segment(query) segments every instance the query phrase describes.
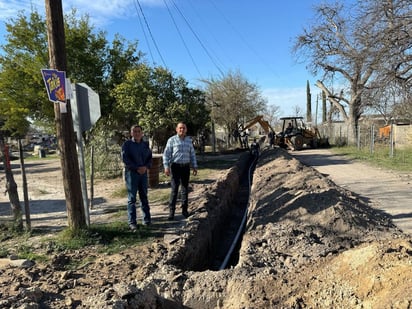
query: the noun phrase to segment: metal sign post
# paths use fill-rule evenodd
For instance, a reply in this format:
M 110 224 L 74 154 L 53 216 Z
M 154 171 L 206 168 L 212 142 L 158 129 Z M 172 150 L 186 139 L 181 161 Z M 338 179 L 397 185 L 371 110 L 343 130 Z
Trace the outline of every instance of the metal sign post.
M 90 129 L 100 117 L 100 103 L 98 94 L 85 84 L 80 82 L 73 87 L 75 105 L 74 103 L 72 107 L 73 125 L 77 135 L 77 141 L 79 162 L 81 178 L 82 193 L 83 197 L 85 214 L 88 227 L 90 224 L 90 218 L 88 204 L 86 173 L 84 154 L 83 139 L 82 133 Z

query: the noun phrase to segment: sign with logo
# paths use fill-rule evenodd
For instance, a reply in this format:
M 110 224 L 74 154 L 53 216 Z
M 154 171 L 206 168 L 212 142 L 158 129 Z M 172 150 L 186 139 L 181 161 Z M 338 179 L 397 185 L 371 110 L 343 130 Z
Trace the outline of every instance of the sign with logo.
M 59 71 L 51 69 L 42 69 L 41 71 L 48 95 L 50 101 L 57 103 L 57 102 L 61 102 L 66 103 L 66 75 L 64 71 Z

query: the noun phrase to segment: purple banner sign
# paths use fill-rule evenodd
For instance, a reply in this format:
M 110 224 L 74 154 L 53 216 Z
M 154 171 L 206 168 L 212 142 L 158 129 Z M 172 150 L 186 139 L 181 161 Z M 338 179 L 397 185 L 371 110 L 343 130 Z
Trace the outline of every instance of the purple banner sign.
M 50 101 L 55 102 L 66 102 L 66 87 L 65 82 L 66 80 L 64 71 L 59 71 L 51 69 L 42 69 L 41 71 L 48 95 Z

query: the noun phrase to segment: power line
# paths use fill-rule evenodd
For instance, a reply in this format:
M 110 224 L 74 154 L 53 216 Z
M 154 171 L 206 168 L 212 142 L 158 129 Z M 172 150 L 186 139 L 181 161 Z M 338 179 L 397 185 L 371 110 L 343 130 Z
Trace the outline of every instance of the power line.
M 279 76 L 276 72 L 261 56 L 248 42 L 242 35 L 234 26 L 226 16 L 220 11 L 216 5 L 213 0 L 209 0 L 212 5 L 215 9 L 229 25 L 232 29 L 239 37 L 244 44 L 255 54 L 265 67 L 269 69 L 276 77 L 280 77 Z
M 193 5 L 192 1 L 188 1 L 188 3 L 196 15 L 197 19 L 204 24 L 203 27 L 207 32 L 208 30 L 209 35 L 213 38 L 214 42 L 218 47 L 218 48 L 220 51 L 224 51 L 224 49 L 212 31 L 210 31 L 210 25 L 208 25 L 207 21 L 206 23 L 202 15 L 200 14 L 199 13 Z M 227 70 L 227 67 L 225 63 L 220 59 L 219 58 L 218 54 L 212 49 L 210 50 L 214 53 L 214 57 L 220 64 L 220 66 Z M 228 59 L 231 60 L 231 58 Z
M 166 0 L 163 0 L 164 3 L 172 20 L 179 35 L 187 52 L 188 52 L 189 56 L 190 57 L 195 68 L 199 75 L 202 76 L 198 67 L 187 45 L 174 18 L 172 13 L 171 12 Z
M 165 67 L 167 67 L 165 62 L 159 49 L 152 33 L 149 25 L 145 16 L 142 8 L 140 4 L 139 0 L 136 0 L 136 2 L 138 5 L 142 16 L 145 22 L 145 24 L 147 28 L 154 45 L 159 55 L 164 66 Z
M 155 63 L 153 55 L 149 41 L 147 37 L 147 36 L 144 25 L 143 26 L 142 19 L 144 17 L 140 18 L 141 14 L 136 4 L 136 2 L 133 2 L 135 8 L 138 16 L 139 16 L 139 23 L 143 32 L 143 34 L 145 38 L 146 43 L 149 50 L 149 53 L 152 60 L 152 63 Z
M 218 70 L 222 75 L 223 77 L 224 73 L 223 72 L 212 56 L 210 54 L 208 50 L 194 30 L 191 26 L 190 24 L 183 14 L 177 6 L 175 2 L 176 1 L 171 1 L 178 12 L 181 16 L 192 33 L 201 46 L 212 62 Z

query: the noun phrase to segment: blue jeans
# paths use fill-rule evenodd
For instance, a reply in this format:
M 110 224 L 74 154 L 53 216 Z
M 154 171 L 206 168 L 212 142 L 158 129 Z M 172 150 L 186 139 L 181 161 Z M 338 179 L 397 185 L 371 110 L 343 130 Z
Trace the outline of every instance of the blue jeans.
M 147 193 L 148 191 L 148 178 L 147 173 L 143 174 L 139 174 L 135 171 L 125 170 L 125 177 L 126 185 L 128 193 L 128 204 L 127 208 L 128 214 L 128 224 L 137 224 L 136 217 L 136 209 L 137 193 L 139 194 L 140 204 L 141 209 L 143 214 L 143 223 L 151 223 L 150 207 L 149 206 Z

